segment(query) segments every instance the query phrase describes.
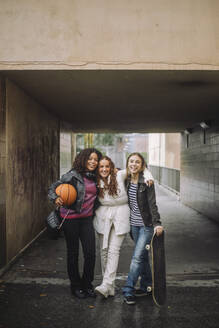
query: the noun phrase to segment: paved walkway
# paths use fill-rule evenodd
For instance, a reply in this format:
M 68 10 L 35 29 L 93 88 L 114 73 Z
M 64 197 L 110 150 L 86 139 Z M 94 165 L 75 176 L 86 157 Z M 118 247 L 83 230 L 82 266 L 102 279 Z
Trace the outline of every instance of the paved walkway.
M 40 238 L 33 244 L 1 279 L 0 292 L 0 328 L 36 328 L 43 327 L 48 328 L 93 327 L 98 328 L 157 327 L 200 327 L 219 327 L 219 225 L 193 210 L 181 204 L 174 195 L 170 193 L 160 186 L 156 186 L 158 206 L 166 232 L 166 251 L 168 295 L 167 304 L 162 308 L 156 307 L 150 297 L 140 299 L 135 306 L 129 306 L 123 303 L 121 290 L 128 271 L 133 245 L 132 240 L 127 236 L 122 247 L 116 283 L 117 287 L 116 297 L 105 300 L 97 299 L 78 300 L 70 296 L 69 284 L 66 273 L 65 242 L 63 237 L 57 240 L 49 240 L 46 234 L 42 234 Z M 94 285 L 98 285 L 101 280 L 100 260 L 98 255 L 96 264 Z

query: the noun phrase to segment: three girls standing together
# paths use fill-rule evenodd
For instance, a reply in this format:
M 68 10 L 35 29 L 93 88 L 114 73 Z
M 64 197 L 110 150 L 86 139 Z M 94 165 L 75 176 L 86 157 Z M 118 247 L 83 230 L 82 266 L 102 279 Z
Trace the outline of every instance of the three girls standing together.
M 144 158 L 138 153 L 132 153 L 127 160 L 126 170 L 116 171 L 113 163 L 109 157 L 103 156 L 96 148 L 88 148 L 81 151 L 76 157 L 71 170 L 50 186 L 48 198 L 60 207 L 60 216 L 65 219 L 63 226 L 67 249 L 67 270 L 71 285 L 71 291 L 74 296 L 81 299 L 89 297 L 95 297 L 97 292 L 106 298 L 115 294 L 115 281 L 119 258 L 120 249 L 126 234 L 130 232 L 135 245 L 127 280 L 123 289 L 124 301 L 128 304 L 135 304 L 135 297 L 145 295 L 151 289 L 152 281 L 151 272 L 146 245 L 150 243 L 153 233 L 161 234 L 163 230 L 157 208 L 153 179 L 145 164 Z M 63 183 L 70 183 L 77 189 L 77 198 L 74 204 L 67 208 L 63 206 L 62 199 L 55 194 L 56 187 Z M 98 235 L 100 243 L 101 264 L 103 279 L 101 284 L 94 289 L 92 282 L 94 278 L 95 254 L 95 234 L 94 227 Z M 80 276 L 78 263 L 79 255 L 79 239 L 82 246 L 84 261 L 83 272 Z M 140 289 L 135 289 L 136 283 L 140 277 Z

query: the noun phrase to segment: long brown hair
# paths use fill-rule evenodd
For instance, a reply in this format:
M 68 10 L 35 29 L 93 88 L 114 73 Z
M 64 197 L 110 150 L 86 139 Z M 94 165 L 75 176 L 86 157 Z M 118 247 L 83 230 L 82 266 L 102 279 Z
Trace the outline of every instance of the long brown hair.
M 100 198 L 104 198 L 105 191 L 108 190 L 109 195 L 113 196 L 117 196 L 118 194 L 118 184 L 116 179 L 115 166 L 111 159 L 107 156 L 103 156 L 100 160 L 99 163 L 99 165 L 102 160 L 106 160 L 109 162 L 110 168 L 110 174 L 109 172 L 110 179 L 109 183 L 103 180 L 98 171 L 97 180 L 99 191 L 99 196 Z M 104 188 L 101 187 L 101 179 L 104 183 Z
M 137 156 L 141 159 L 142 163 L 142 171 L 145 169 L 143 168 L 147 168 L 147 165 L 143 156 L 139 153 L 137 152 L 133 152 L 135 153 L 131 153 L 128 157 L 126 163 L 126 177 L 125 181 L 126 180 L 130 177 L 130 174 L 128 168 L 128 164 L 130 157 L 137 155 L 135 156 Z

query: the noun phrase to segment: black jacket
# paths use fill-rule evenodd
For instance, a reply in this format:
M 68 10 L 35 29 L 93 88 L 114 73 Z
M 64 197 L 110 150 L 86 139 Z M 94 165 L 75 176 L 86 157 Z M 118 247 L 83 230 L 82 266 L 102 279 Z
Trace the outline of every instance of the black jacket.
M 143 173 L 140 173 L 139 178 L 137 189 L 137 201 L 140 212 L 145 226 L 156 226 L 161 225 L 160 216 L 157 205 L 156 204 L 156 198 L 154 184 L 150 187 L 148 187 L 144 181 L 144 178 Z M 131 177 L 126 180 L 127 191 L 129 190 L 131 181 Z M 130 202 L 129 205 L 130 207 Z
M 80 213 L 82 208 L 82 204 L 84 203 L 85 194 L 85 190 L 84 181 L 82 175 L 77 172 L 77 171 L 73 169 L 71 170 L 65 174 L 58 180 L 51 185 L 48 192 L 48 198 L 53 202 L 55 202 L 56 198 L 58 197 L 55 191 L 57 187 L 61 184 L 65 183 L 73 185 L 77 191 L 77 197 L 75 202 L 71 206 L 67 207 L 74 210 L 78 213 Z M 97 198 L 96 198 L 94 206 L 94 211 L 98 206 L 98 202 Z

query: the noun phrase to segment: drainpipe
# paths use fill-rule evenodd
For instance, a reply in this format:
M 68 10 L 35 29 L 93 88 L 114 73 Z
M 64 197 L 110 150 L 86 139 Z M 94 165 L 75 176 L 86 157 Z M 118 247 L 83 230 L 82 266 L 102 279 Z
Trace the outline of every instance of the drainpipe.
M 161 184 L 161 134 L 159 134 L 159 184 Z

